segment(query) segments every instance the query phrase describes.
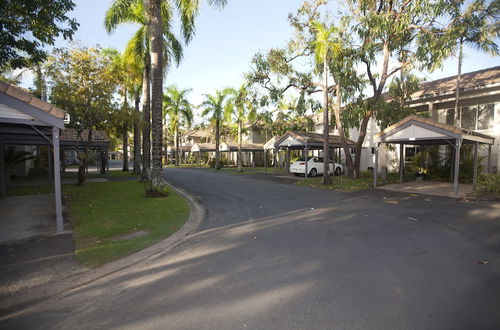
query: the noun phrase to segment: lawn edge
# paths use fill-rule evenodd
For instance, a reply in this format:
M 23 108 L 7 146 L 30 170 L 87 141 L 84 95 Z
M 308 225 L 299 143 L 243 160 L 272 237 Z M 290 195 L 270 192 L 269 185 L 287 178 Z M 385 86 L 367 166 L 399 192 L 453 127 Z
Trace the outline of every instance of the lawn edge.
M 96 281 L 100 280 L 146 260 L 161 254 L 165 254 L 188 237 L 196 232 L 201 226 L 206 217 L 206 209 L 197 196 L 192 195 L 183 189 L 168 183 L 169 187 L 176 191 L 188 202 L 189 208 L 189 215 L 188 219 L 180 229 L 166 238 L 156 243 L 130 255 L 103 265 L 99 267 L 85 270 L 70 274 L 65 278 L 49 287 L 43 286 L 33 288 L 30 294 L 30 300 L 6 307 L 0 310 L 0 322 L 25 312 L 35 305 L 48 299 L 55 297 L 59 295 L 77 290 Z

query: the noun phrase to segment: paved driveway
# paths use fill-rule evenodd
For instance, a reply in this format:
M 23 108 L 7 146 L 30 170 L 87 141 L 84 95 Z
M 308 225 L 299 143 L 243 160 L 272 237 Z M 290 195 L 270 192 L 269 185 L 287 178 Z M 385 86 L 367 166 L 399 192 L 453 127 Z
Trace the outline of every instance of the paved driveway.
M 49 300 L 17 315 L 0 318 L 0 328 L 109 329 L 497 329 L 500 323 L 500 205 L 488 203 L 469 203 L 453 199 L 394 193 L 379 190 L 345 194 L 294 186 L 260 176 L 226 174 L 207 170 L 169 169 L 164 172 L 169 181 L 198 196 L 208 209 L 208 217 L 199 233 L 188 238 L 172 250 L 77 290 Z

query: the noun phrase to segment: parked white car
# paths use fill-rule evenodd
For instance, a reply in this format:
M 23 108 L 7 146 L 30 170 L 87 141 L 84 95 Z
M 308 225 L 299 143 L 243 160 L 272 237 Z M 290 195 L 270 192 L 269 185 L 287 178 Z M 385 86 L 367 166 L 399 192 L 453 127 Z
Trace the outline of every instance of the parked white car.
M 308 176 L 312 177 L 323 174 L 323 170 L 324 166 L 323 161 L 323 157 L 311 157 L 307 163 Z M 290 165 L 290 172 L 293 173 L 297 176 L 301 175 L 305 175 L 306 171 L 306 166 L 305 158 L 301 158 Z M 343 171 L 342 165 L 334 163 L 330 159 L 330 173 L 333 173 L 335 175 L 341 175 Z

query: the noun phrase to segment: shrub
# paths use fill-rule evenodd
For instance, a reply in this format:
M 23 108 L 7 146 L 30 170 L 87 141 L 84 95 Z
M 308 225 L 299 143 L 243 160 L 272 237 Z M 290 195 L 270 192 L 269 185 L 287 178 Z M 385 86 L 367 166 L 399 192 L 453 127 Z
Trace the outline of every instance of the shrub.
M 480 188 L 488 192 L 495 193 L 500 193 L 500 174 L 490 173 L 488 174 L 483 174 L 479 176 L 478 180 L 478 184 Z

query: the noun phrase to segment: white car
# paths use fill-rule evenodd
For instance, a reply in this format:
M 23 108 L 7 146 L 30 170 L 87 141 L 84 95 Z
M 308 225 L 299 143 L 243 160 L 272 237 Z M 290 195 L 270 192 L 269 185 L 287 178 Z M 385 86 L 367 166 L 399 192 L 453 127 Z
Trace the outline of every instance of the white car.
M 322 175 L 324 167 L 323 161 L 323 157 L 312 157 L 308 159 L 307 166 L 308 176 L 314 177 L 318 175 Z M 290 165 L 290 172 L 295 174 L 297 176 L 301 175 L 305 175 L 306 166 L 305 158 L 301 158 Z M 343 170 L 342 165 L 335 163 L 330 159 L 330 172 L 337 176 L 342 174 Z

